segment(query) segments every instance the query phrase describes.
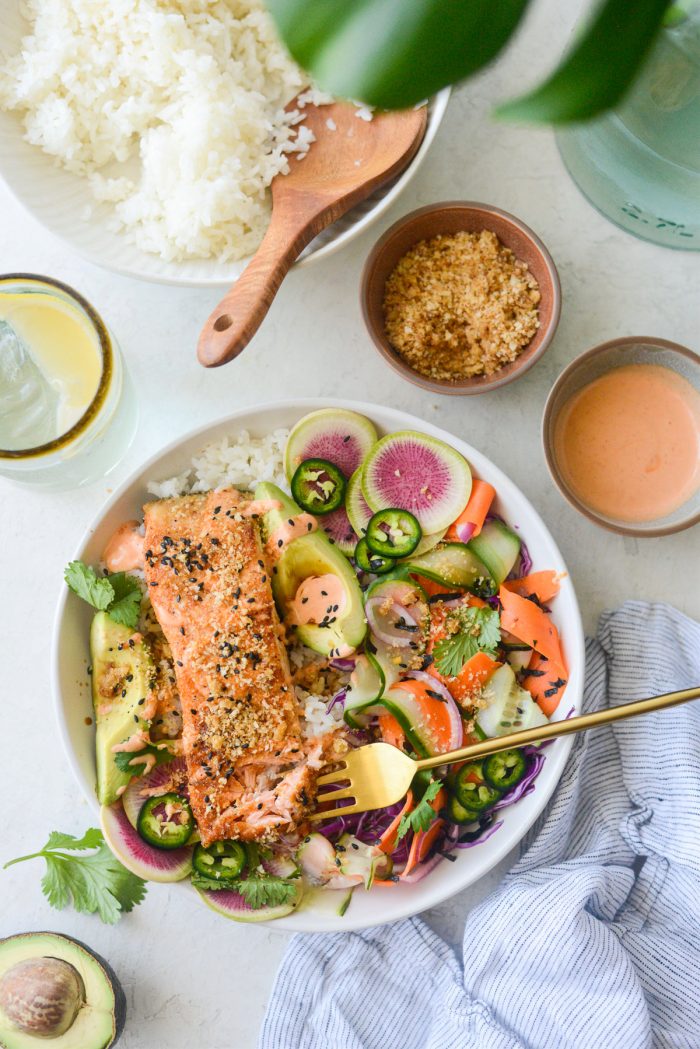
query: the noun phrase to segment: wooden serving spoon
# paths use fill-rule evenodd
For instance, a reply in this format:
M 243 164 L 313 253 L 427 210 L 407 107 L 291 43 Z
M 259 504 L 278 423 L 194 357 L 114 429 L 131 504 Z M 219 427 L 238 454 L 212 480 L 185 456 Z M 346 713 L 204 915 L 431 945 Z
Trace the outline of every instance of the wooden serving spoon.
M 262 322 L 283 279 L 302 250 L 319 232 L 400 172 L 415 155 L 425 131 L 428 108 L 378 114 L 369 122 L 358 118 L 356 106 L 338 101 L 330 105 L 304 107 L 304 124 L 314 132 L 315 140 L 302 160 L 291 154 L 289 174 L 276 176 L 271 182 L 272 214 L 269 226 L 260 246 L 241 276 L 211 314 L 201 333 L 198 345 L 198 359 L 205 367 L 214 367 L 226 363 L 240 354 Z

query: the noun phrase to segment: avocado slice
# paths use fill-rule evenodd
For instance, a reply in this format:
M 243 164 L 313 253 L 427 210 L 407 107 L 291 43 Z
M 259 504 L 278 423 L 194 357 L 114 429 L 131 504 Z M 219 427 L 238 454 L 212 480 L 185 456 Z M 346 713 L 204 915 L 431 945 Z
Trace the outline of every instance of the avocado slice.
M 125 997 L 119 981 L 108 965 L 84 945 L 70 938 L 49 931 L 15 935 L 0 941 L 0 1048 L 5 1049 L 33 1049 L 48 1044 L 54 1049 L 107 1049 L 114 1045 L 122 1030 L 125 1016 Z
M 318 530 L 294 539 L 284 550 L 277 561 L 272 576 L 272 587 L 280 616 L 284 621 L 287 617 L 288 607 L 305 579 L 333 573 L 341 580 L 346 596 L 344 608 L 332 626 L 323 628 L 314 624 L 300 625 L 295 628 L 298 639 L 309 648 L 325 656 L 339 649 L 343 652 L 354 651 L 364 640 L 367 628 L 362 594 L 356 575 L 346 557 L 330 543 L 324 532 Z M 302 513 L 300 507 L 276 485 L 265 482 L 258 485 L 255 491 L 255 500 L 274 501 L 281 503 L 281 508 L 265 512 L 262 522 L 263 537 L 265 541 L 282 526 L 285 521 Z
M 92 667 L 92 691 L 96 730 L 97 797 L 101 804 L 112 805 L 118 798 L 120 788 L 127 786 L 133 776 L 117 768 L 113 746 L 122 742 L 136 732 L 149 729 L 149 722 L 143 716 L 147 698 L 152 685 L 154 669 L 149 647 L 145 641 L 128 628 L 114 621 L 104 612 L 97 612 L 92 622 L 90 640 Z

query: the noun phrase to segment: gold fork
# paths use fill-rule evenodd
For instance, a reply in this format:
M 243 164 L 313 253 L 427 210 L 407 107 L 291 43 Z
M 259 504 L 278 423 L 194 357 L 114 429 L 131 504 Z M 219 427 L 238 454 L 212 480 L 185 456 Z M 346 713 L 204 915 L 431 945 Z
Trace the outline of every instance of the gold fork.
M 700 686 L 649 698 L 502 736 L 487 739 L 451 752 L 416 760 L 390 744 L 379 742 L 362 746 L 347 753 L 340 768 L 318 778 L 318 786 L 348 782 L 345 787 L 319 796 L 318 801 L 324 804 L 352 798 L 355 802 L 341 808 L 313 812 L 308 818 L 314 820 L 338 817 L 353 813 L 387 807 L 401 800 L 406 794 L 416 773 L 421 770 L 477 758 L 574 733 L 623 719 L 656 711 L 700 697 Z

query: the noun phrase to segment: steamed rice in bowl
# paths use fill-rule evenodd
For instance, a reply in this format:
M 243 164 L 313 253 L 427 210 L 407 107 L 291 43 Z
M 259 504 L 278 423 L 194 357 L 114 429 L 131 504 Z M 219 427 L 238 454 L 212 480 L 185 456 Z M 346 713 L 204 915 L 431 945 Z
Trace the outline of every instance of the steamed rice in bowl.
M 304 110 L 285 111 L 285 106 L 304 88 L 307 78 L 289 57 L 280 42 L 262 0 L 103 0 L 27 0 L 24 10 L 30 30 L 15 53 L 3 57 L 0 67 L 0 108 L 20 114 L 25 140 L 53 157 L 58 167 L 86 179 L 94 203 L 109 202 L 114 231 L 124 231 L 137 247 L 167 260 L 216 258 L 222 261 L 240 259 L 254 253 L 269 223 L 269 185 L 276 174 L 288 171 L 290 155 L 306 153 L 314 136 L 301 123 Z M 323 102 L 331 99 L 312 90 L 304 94 L 307 101 Z M 88 222 L 92 205 L 86 204 L 82 218 Z

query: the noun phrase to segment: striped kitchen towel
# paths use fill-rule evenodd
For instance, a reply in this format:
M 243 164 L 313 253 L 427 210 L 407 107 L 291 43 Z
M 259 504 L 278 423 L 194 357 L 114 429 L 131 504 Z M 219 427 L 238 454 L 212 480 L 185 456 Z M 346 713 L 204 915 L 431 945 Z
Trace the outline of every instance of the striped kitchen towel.
M 525 839 L 521 857 L 499 888 L 467 915 L 463 940 L 463 966 L 445 943 L 418 918 L 358 933 L 296 936 L 291 943 L 276 980 L 259 1044 L 264 1049 L 700 1049 L 700 700 L 577 736 L 565 771 L 549 807 Z M 668 606 L 634 602 L 601 617 L 597 639 L 589 641 L 585 709 L 590 710 L 700 683 L 700 626 Z

